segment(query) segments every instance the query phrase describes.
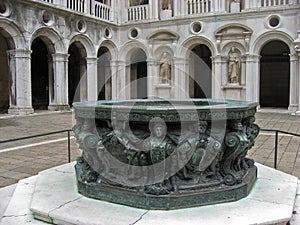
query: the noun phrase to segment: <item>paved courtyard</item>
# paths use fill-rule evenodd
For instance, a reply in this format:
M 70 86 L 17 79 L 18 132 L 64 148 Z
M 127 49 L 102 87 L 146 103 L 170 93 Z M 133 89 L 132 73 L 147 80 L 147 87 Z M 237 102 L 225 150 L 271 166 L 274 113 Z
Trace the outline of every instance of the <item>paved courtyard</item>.
M 19 179 L 35 175 L 39 172 L 48 168 L 63 164 L 68 162 L 67 141 L 67 132 L 64 133 L 15 142 L 0 144 L 0 188 L 18 182 Z M 73 121 L 71 112 L 50 112 L 42 111 L 33 115 L 27 116 L 16 116 L 0 115 L 0 140 L 12 139 L 32 135 L 68 129 L 72 127 Z M 280 135 L 278 147 L 278 169 L 287 173 L 292 174 L 300 178 L 300 138 L 287 135 Z M 285 110 L 268 110 L 264 109 L 259 111 L 256 115 L 256 122 L 261 128 L 268 129 L 277 129 L 296 133 L 300 134 L 300 116 L 293 116 Z M 249 151 L 249 157 L 262 164 L 273 167 L 274 163 L 274 133 L 261 131 L 257 139 L 254 148 Z M 71 140 L 71 160 L 75 160 L 80 155 L 80 151 L 77 146 L 73 137 Z

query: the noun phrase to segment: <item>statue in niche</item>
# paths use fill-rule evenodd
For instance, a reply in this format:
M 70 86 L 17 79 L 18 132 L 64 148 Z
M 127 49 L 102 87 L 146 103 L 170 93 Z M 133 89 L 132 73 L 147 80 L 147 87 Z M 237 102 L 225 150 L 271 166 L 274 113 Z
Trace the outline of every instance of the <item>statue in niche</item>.
M 237 52 L 235 47 L 232 47 L 229 53 L 228 58 L 228 72 L 229 82 L 235 84 L 239 83 L 240 77 L 240 72 L 241 68 L 240 63 L 240 56 L 238 52 Z
M 161 59 L 160 64 L 160 78 L 162 83 L 168 83 L 171 78 L 171 64 L 170 59 L 168 55 L 168 53 L 164 52 Z
M 170 0 L 162 0 L 161 4 L 162 8 L 162 10 L 166 10 L 170 9 Z
M 240 0 L 232 0 L 230 4 L 230 11 L 231 13 L 240 12 Z

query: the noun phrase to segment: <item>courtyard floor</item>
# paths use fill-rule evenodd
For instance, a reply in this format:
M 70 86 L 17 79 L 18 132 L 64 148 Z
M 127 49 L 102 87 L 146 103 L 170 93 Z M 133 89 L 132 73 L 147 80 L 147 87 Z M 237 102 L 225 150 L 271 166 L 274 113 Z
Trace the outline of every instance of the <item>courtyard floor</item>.
M 21 179 L 37 174 L 40 171 L 68 162 L 67 141 L 67 132 L 64 133 L 9 143 L 0 144 L 0 188 L 16 183 Z M 11 116 L 0 113 L 0 140 L 13 139 L 26 136 L 68 129 L 72 128 L 74 121 L 71 112 L 55 112 L 41 111 L 29 116 Z M 277 169 L 296 176 L 300 178 L 300 138 L 288 135 L 283 134 L 279 135 Z M 262 129 L 275 129 L 292 132 L 300 134 L 300 116 L 294 116 L 285 110 L 267 109 L 261 109 L 256 115 L 256 122 Z M 258 162 L 268 166 L 273 167 L 274 163 L 274 133 L 261 131 L 256 140 L 255 146 L 249 151 L 248 156 Z M 75 160 L 81 153 L 76 144 L 72 133 L 71 135 L 71 161 Z

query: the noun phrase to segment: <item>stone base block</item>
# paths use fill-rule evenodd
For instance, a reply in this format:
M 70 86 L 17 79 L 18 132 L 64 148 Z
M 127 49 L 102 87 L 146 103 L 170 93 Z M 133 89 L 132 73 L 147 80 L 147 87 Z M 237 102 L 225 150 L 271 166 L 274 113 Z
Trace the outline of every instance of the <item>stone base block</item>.
M 172 18 L 172 10 L 167 10 L 169 9 L 165 10 L 161 10 L 160 13 L 160 19 L 162 20 Z
M 157 93 L 157 97 L 162 98 L 169 98 L 173 97 L 171 95 L 171 91 L 172 89 L 171 85 L 167 84 L 158 84 L 157 86 L 156 84 Z
M 34 109 L 32 108 L 9 108 L 8 110 L 8 114 L 17 115 L 27 115 L 32 114 L 34 113 Z
M 68 105 L 49 105 L 48 108 L 48 110 L 53 111 L 66 111 L 70 110 L 70 106 Z
M 41 172 L 37 177 L 28 178 L 20 181 L 8 206 L 0 223 L 2 225 L 11 225 L 20 224 L 24 225 L 47 224 L 60 224 L 65 225 L 78 224 L 93 225 L 91 224 L 106 225 L 122 225 L 126 224 L 145 225 L 167 224 L 178 225 L 190 224 L 188 225 L 205 224 L 215 225 L 224 224 L 232 225 L 251 224 L 286 224 L 289 220 L 293 225 L 292 212 L 293 213 L 298 184 L 298 178 L 258 164 L 258 178 L 250 194 L 245 198 L 235 202 L 225 203 L 213 205 L 173 210 L 145 210 L 87 198 L 77 193 L 74 165 L 74 163 L 71 163 Z

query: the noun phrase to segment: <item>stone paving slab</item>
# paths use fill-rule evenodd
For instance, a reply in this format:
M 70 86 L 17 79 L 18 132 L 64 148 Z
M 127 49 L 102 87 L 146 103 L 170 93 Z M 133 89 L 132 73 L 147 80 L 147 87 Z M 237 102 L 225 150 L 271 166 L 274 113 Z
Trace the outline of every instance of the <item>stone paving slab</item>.
M 286 224 L 291 220 L 294 207 L 295 198 L 297 193 L 298 183 L 298 178 L 256 163 L 258 170 L 258 179 L 253 189 L 248 197 L 235 202 L 175 210 L 144 210 L 91 199 L 78 194 L 76 188 L 74 180 L 75 175 L 74 166 L 74 162 L 41 172 L 38 177 L 29 178 L 19 182 L 18 186 L 10 204 L 0 225 L 29 224 L 45 224 L 33 219 L 28 207 L 31 205 L 32 210 L 39 215 L 38 217 L 50 222 L 57 224 L 106 225 L 116 225 L 120 224 L 137 225 L 182 225 L 187 224 L 191 225 L 206 224 L 214 225 L 225 224 L 231 225 L 262 224 Z M 15 198 L 21 201 L 20 205 L 16 206 Z M 294 222 L 290 225 L 296 225 Z M 295 222 L 297 218 L 293 218 Z

